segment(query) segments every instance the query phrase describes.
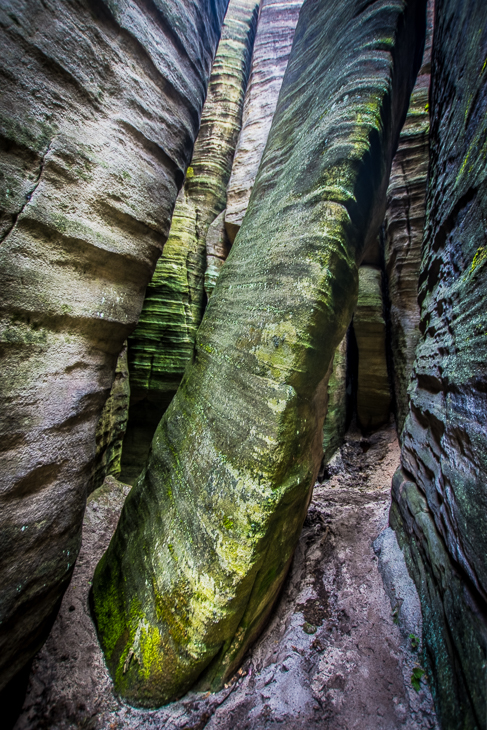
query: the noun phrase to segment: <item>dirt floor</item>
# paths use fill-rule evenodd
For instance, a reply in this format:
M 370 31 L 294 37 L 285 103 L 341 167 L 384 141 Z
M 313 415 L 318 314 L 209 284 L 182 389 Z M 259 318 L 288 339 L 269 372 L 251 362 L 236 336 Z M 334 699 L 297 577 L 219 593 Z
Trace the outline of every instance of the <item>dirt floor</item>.
M 89 614 L 87 599 L 92 573 L 113 532 L 128 488 L 111 478 L 90 497 L 86 511 L 82 547 L 73 578 L 48 641 L 34 661 L 25 705 L 14 730 L 83 728 L 87 730 L 145 729 L 164 730 L 218 730 L 283 728 L 290 730 L 320 728 L 334 730 L 380 730 L 437 728 L 431 695 L 424 675 L 415 689 L 411 681 L 414 669 L 421 675 L 421 617 L 418 598 L 392 531 L 387 527 L 391 479 L 399 461 L 399 449 L 392 425 L 367 438 L 351 429 L 340 452 L 332 459 L 322 484 L 317 484 L 293 563 L 280 601 L 264 634 L 252 649 L 234 680 L 217 695 L 189 693 L 181 700 L 158 710 L 146 711 L 127 707 L 115 696 Z

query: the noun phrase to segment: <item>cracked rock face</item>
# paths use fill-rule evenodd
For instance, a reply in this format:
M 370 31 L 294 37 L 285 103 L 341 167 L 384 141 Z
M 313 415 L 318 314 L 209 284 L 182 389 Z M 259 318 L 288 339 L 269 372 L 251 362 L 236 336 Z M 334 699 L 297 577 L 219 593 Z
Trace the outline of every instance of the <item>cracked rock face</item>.
M 75 0 L 5 0 L 0 7 L 2 94 L 0 102 L 0 226 L 2 241 L 0 248 L 1 460 L 0 655 L 0 689 L 23 667 L 43 642 L 68 582 L 79 549 L 87 486 L 95 456 L 95 429 L 111 386 L 117 357 L 140 312 L 144 291 L 167 236 L 174 203 L 192 152 L 226 4 L 225 0 L 156 0 L 152 3 Z
M 429 159 L 429 94 L 433 29 L 434 4 L 431 0 L 428 5 L 426 45 L 422 65 L 411 96 L 410 105 L 391 170 L 391 177 L 387 195 L 388 203 L 384 224 L 386 270 L 390 300 L 391 344 L 393 363 L 397 430 L 401 434 L 408 409 L 408 397 L 407 390 L 412 370 L 419 333 L 420 312 L 417 297 L 426 202 L 426 187 Z
M 295 30 L 303 0 L 261 0 L 250 78 L 245 98 L 242 123 L 242 130 L 239 138 L 227 192 L 227 207 L 225 213 L 225 226 L 231 242 L 233 243 L 244 217 L 268 137 L 293 41 Z
M 129 421 L 123 456 L 123 478 L 132 483 L 144 466 L 155 429 L 176 391 L 193 351 L 195 335 L 204 311 L 204 279 L 206 267 L 206 237 L 209 226 L 225 207 L 227 186 L 241 124 L 244 96 L 248 78 L 258 11 L 258 0 L 230 0 L 222 30 L 222 34 L 213 66 L 199 132 L 185 182 L 175 207 L 169 237 L 147 290 L 138 325 L 129 340 L 129 359 L 132 393 Z
M 425 2 L 343 0 L 332 4 L 307 0 L 302 8 L 280 98 L 245 220 L 216 285 L 196 339 L 195 353 L 177 393 L 157 429 L 146 469 L 125 502 L 116 532 L 94 575 L 93 604 L 98 633 L 118 693 L 133 703 L 150 707 L 178 697 L 199 679 L 199 687 L 219 688 L 239 665 L 246 650 L 264 625 L 288 570 L 309 503 L 311 489 L 321 461 L 326 384 L 331 359 L 350 322 L 357 294 L 358 265 L 367 246 L 376 239 L 384 215 L 388 176 L 424 47 Z
M 487 322 L 485 303 L 487 292 L 487 245 L 485 223 L 487 212 L 487 169 L 485 164 L 487 127 L 486 107 L 487 7 L 482 1 L 464 4 L 449 0 L 437 1 L 432 68 L 430 158 L 425 234 L 419 281 L 420 333 L 410 392 L 411 404 L 403 432 L 402 469 L 395 476 L 391 519 L 407 555 L 409 567 L 420 591 L 427 662 L 431 673 L 441 725 L 446 729 L 485 727 L 487 631 L 486 615 L 487 601 L 487 404 L 486 400 Z

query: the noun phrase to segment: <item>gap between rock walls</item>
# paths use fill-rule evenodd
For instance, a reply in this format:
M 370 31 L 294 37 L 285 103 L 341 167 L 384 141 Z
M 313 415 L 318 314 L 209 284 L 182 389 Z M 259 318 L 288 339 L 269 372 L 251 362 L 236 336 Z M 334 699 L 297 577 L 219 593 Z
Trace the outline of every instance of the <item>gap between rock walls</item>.
M 487 728 L 485 667 L 487 659 L 485 528 L 485 392 L 486 110 L 487 8 L 478 0 L 410 0 L 400 1 L 244 0 L 140 4 L 7 2 L 0 8 L 5 93 L 0 101 L 0 338 L 1 517 L 0 522 L 0 701 L 8 728 L 123 727 L 293 728 Z

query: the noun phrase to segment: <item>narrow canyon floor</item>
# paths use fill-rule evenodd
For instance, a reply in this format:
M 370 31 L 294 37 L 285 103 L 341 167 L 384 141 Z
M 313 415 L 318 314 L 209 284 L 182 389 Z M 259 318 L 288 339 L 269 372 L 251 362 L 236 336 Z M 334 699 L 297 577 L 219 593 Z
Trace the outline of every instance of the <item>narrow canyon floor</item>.
M 123 704 L 114 694 L 89 613 L 88 596 L 93 570 L 112 536 L 128 487 L 110 477 L 89 499 L 84 522 L 83 544 L 73 577 L 49 639 L 34 661 L 24 708 L 14 730 L 82 728 L 86 730 L 146 729 L 171 730 L 238 730 L 281 727 L 290 730 L 317 728 L 375 730 L 438 728 L 426 675 L 412 684 L 413 671 L 421 675 L 421 618 L 419 600 L 392 531 L 387 527 L 391 480 L 399 461 L 399 448 L 392 424 L 366 438 L 352 427 L 340 451 L 333 458 L 321 483 L 317 484 L 288 579 L 269 625 L 230 684 L 217 694 L 190 693 L 179 701 L 158 710 L 138 710 Z

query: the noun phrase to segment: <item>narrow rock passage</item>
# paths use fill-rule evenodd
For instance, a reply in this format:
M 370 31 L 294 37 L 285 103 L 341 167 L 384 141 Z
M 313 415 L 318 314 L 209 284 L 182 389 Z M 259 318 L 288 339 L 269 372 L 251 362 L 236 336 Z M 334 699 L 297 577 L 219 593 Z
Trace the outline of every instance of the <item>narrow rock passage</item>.
M 399 460 L 399 449 L 393 426 L 387 426 L 367 439 L 351 428 L 343 446 L 331 462 L 322 484 L 317 484 L 295 557 L 277 609 L 265 633 L 252 649 L 233 683 L 215 695 L 190 693 L 176 703 L 155 711 L 139 710 L 123 705 L 114 694 L 89 614 L 87 599 L 92 573 L 113 532 L 128 488 L 111 478 L 90 497 L 84 521 L 83 544 L 73 578 L 50 637 L 34 662 L 27 698 L 15 730 L 82 728 L 89 730 L 148 728 L 162 730 L 238 730 L 281 727 L 290 730 L 314 728 L 378 730 L 437 728 L 431 695 L 423 677 L 417 692 L 410 683 L 413 670 L 421 664 L 420 650 L 413 648 L 422 633 L 419 600 L 392 532 L 387 526 L 391 479 Z

